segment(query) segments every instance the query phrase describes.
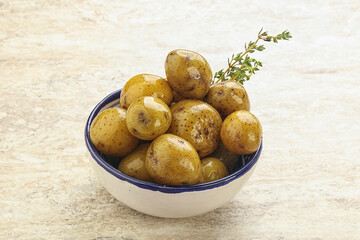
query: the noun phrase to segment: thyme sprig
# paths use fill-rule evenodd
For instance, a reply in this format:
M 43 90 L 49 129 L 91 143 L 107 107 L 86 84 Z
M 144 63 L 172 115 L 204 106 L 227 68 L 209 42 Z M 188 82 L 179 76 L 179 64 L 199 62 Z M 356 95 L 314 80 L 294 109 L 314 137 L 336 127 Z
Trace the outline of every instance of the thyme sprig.
M 289 31 L 286 30 L 279 34 L 275 36 L 268 35 L 266 31 L 265 32 L 261 29 L 255 42 L 251 41 L 247 44 L 245 42 L 245 50 L 235 55 L 232 55 L 231 59 L 228 59 L 228 66 L 226 70 L 222 69 L 214 74 L 214 78 L 212 84 L 225 81 L 232 80 L 236 81 L 242 84 L 246 81 L 248 81 L 252 75 L 262 67 L 262 62 L 250 57 L 249 54 L 253 53 L 256 51 L 262 51 L 265 49 L 264 45 L 257 45 L 260 40 L 277 43 L 279 39 L 280 40 L 288 40 L 292 37 Z

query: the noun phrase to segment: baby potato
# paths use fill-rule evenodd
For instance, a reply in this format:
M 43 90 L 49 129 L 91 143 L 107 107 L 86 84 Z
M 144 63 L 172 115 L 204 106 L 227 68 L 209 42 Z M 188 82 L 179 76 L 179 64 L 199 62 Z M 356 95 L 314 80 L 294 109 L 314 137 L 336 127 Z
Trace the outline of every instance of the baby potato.
M 237 163 L 239 159 L 239 155 L 236 154 L 229 151 L 224 145 L 221 141 L 216 149 L 209 157 L 213 157 L 217 158 L 224 163 L 227 168 L 229 172 L 233 172 Z
M 219 142 L 220 130 L 222 122 L 221 116 L 219 114 L 213 107 L 206 103 L 199 100 L 191 100 L 184 100 L 177 103 L 171 107 L 172 121 L 168 133 L 172 133 L 185 139 L 191 143 L 197 151 L 200 157 L 204 157 L 212 153 L 216 148 Z
M 200 183 L 202 179 L 202 171 L 200 158 L 192 145 L 184 139 L 172 134 L 163 134 L 154 140 L 151 144 L 148 150 L 145 162 L 145 166 L 152 179 L 157 183 L 171 185 L 187 185 Z
M 133 101 L 140 97 L 147 96 L 152 96 L 160 99 L 164 101 L 168 105 L 170 104 L 173 98 L 173 92 L 167 80 L 158 76 L 150 74 L 140 74 L 133 77 L 126 83 L 121 92 L 120 97 L 120 107 L 127 109 Z
M 253 114 L 248 111 L 244 110 L 240 110 L 235 112 L 231 114 L 225 119 L 221 128 L 220 136 L 222 142 L 228 150 L 234 153 L 239 154 L 250 154 L 254 152 L 259 148 L 262 136 L 262 129 L 261 125 L 259 121 Z
M 212 77 L 212 72 L 210 67 L 208 63 L 204 57 L 197 53 L 189 50 L 178 49 L 170 52 L 167 57 L 165 63 L 165 70 L 167 79 L 169 83 L 173 90 L 181 96 L 185 98 L 198 99 L 203 99 L 209 90 Z
M 214 181 L 220 179 L 229 175 L 228 171 L 225 165 L 222 161 L 217 158 L 213 157 L 207 157 L 202 159 L 201 160 L 202 171 L 203 179 L 203 183 Z
M 240 83 L 233 81 L 227 81 L 225 82 L 221 82 L 211 86 L 209 91 L 205 99 L 205 101 L 214 107 L 221 115 L 224 118 L 229 115 L 233 112 L 240 110 L 245 110 L 250 111 L 250 103 L 248 95 L 244 87 Z
M 147 151 L 150 145 L 150 143 L 146 143 L 148 144 L 142 144 L 140 145 L 131 153 L 122 158 L 119 164 L 118 169 L 120 171 L 128 175 L 141 180 L 145 181 L 152 182 L 152 180 L 150 176 L 145 167 L 145 162 Z
M 116 156 L 123 156 L 130 153 L 135 149 L 138 144 L 138 139 L 133 136 L 128 130 L 126 123 L 126 111 L 127 110 L 115 107 L 114 108 L 110 108 L 104 111 L 97 116 L 96 117 L 91 124 L 90 129 L 90 137 L 91 141 L 97 150 L 109 155 Z
M 172 102 L 178 102 L 182 100 L 185 100 L 185 98 L 181 96 L 174 91 L 173 92 L 173 98 Z
M 129 107 L 127 111 L 126 122 L 128 129 L 132 135 L 139 139 L 146 140 L 151 140 L 164 133 L 167 131 L 171 123 L 171 113 L 169 108 L 163 101 L 158 98 L 152 97 L 146 96 L 148 97 L 141 97 L 135 100 Z

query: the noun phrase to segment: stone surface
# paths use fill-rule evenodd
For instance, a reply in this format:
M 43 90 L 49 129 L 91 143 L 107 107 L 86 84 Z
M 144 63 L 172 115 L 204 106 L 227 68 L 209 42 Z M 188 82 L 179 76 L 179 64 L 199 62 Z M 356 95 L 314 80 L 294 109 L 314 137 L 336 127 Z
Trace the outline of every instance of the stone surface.
M 0 239 L 253 239 L 360 239 L 360 86 L 359 82 L 360 68 L 360 2 L 355 0 L 343 1 L 254 1 L 111 1 L 105 0 L 77 1 L 59 0 L 20 1 L 0 0 Z M 91 110 L 105 95 L 119 88 L 131 77 L 139 73 L 151 73 L 164 76 L 164 61 L 168 52 L 177 48 L 191 49 L 204 55 L 214 71 L 225 67 L 227 57 L 242 50 L 244 43 L 254 39 L 261 26 L 273 34 L 289 28 L 294 37 L 291 41 L 265 45 L 267 49 L 257 56 L 265 65 L 245 86 L 250 97 L 253 112 L 262 122 L 264 133 L 264 150 L 257 169 L 248 183 L 235 199 L 216 210 L 204 215 L 187 219 L 161 219 L 142 214 L 128 208 L 116 200 L 100 186 L 91 167 L 83 138 L 84 124 Z

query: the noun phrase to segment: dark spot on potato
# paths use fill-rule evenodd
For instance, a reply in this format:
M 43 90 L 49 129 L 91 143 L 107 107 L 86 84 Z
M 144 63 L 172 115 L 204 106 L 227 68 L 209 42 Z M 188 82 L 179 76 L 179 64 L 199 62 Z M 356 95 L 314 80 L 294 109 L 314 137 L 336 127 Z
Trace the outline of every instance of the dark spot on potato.
M 146 125 L 148 122 L 146 119 L 140 119 L 140 122 Z
M 149 157 L 153 157 L 154 154 L 153 151 L 150 151 L 149 153 Z
M 172 52 L 171 51 L 170 55 L 174 55 L 176 53 Z
M 224 93 L 224 91 L 222 90 L 218 90 L 217 93 L 219 95 L 223 95 Z
M 187 89 L 187 91 L 191 91 L 195 90 L 196 86 L 195 88 L 195 85 L 191 86 L 191 87 Z
M 180 140 L 178 140 L 179 143 L 184 144 L 184 141 Z
M 201 138 L 202 133 L 200 133 L 202 132 L 198 130 L 197 133 L 194 138 L 197 139 Z
M 135 134 L 137 134 L 137 130 L 134 128 L 133 127 L 132 132 Z
M 189 60 L 192 58 L 188 55 L 186 55 L 186 59 Z
M 146 118 L 143 112 L 140 112 L 139 115 L 139 121 L 145 125 L 147 125 L 149 122 Z
M 207 128 L 204 128 L 204 134 L 207 135 L 209 134 L 209 132 Z
M 184 110 L 184 107 L 182 107 L 177 110 L 180 111 Z
M 165 119 L 168 119 L 169 117 L 168 113 L 165 112 L 164 115 Z

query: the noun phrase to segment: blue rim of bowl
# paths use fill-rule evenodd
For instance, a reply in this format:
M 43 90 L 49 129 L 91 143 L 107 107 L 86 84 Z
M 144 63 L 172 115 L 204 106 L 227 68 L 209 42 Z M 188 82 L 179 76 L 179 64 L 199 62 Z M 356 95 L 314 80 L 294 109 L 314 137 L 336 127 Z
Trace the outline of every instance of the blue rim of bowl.
M 165 185 L 143 181 L 132 177 L 125 174 L 113 167 L 103 159 L 91 142 L 89 134 L 91 124 L 94 119 L 105 107 L 109 108 L 114 106 L 117 104 L 108 105 L 120 98 L 120 94 L 122 89 L 118 89 L 120 90 L 115 91 L 107 96 L 97 104 L 90 114 L 86 123 L 84 134 L 85 134 L 85 142 L 88 149 L 92 157 L 96 162 L 100 166 L 115 177 L 121 180 L 126 181 L 141 188 L 153 191 L 157 191 L 165 193 L 179 193 L 186 192 L 201 191 L 215 188 L 223 186 L 242 176 L 246 173 L 255 165 L 259 158 L 262 150 L 262 140 L 260 146 L 254 154 L 253 152 L 253 157 L 244 166 L 233 173 L 221 179 L 211 182 L 193 185 L 177 186 L 169 185 Z

